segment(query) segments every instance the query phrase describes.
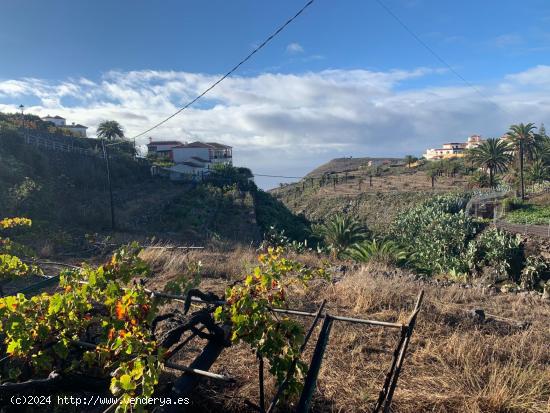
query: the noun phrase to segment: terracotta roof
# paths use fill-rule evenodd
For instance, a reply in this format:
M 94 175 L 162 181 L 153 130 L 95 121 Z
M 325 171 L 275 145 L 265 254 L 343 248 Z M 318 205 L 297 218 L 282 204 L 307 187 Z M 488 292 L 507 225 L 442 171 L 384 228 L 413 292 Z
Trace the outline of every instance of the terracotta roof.
M 66 128 L 83 128 L 87 129 L 88 127 L 85 126 L 80 124 L 74 124 L 72 125 L 64 125 L 61 127 Z
M 210 149 L 214 147 L 212 145 L 197 141 L 196 142 L 186 143 L 188 144 L 183 144 L 179 147 L 198 148 L 206 148 Z
M 197 141 L 196 142 L 186 143 L 187 144 L 182 144 L 177 147 L 188 148 L 199 148 L 218 149 L 232 149 L 230 148 L 232 147 L 221 144 L 212 142 L 206 142 L 208 143 Z
M 212 146 L 217 149 L 230 149 L 233 147 L 213 142 L 207 142 L 207 144 Z
M 183 143 L 179 141 L 152 141 L 147 144 L 147 146 L 153 145 L 151 146 L 158 145 L 183 145 Z

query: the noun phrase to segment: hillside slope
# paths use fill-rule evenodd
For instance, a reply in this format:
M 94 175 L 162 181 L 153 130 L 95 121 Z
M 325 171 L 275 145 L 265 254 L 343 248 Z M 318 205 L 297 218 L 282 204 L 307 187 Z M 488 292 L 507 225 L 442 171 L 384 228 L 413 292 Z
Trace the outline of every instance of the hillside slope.
M 271 190 L 270 193 L 295 213 L 304 215 L 308 220 L 319 221 L 333 214 L 341 212 L 349 213 L 363 221 L 371 228 L 381 232 L 385 231 L 398 213 L 436 194 L 467 189 L 467 179 L 459 174 L 438 177 L 433 188 L 429 177 L 425 168 L 409 168 L 405 166 L 382 166 L 377 170 L 363 167 L 369 158 L 339 158 L 331 161 L 317 168 L 309 174 L 302 181 Z M 325 180 L 318 176 L 326 173 Z
M 210 183 L 203 184 L 175 183 L 163 178 L 151 176 L 149 163 L 145 161 L 136 161 L 130 152 L 112 149 L 111 168 L 116 224 L 118 233 L 126 233 L 138 238 L 151 237 L 188 242 L 203 242 L 208 239 L 224 239 L 243 243 L 258 242 L 264 232 L 272 225 L 295 231 L 298 238 L 307 226 L 307 222 L 291 213 L 283 204 L 272 199 L 271 195 L 261 192 L 253 185 L 242 189 L 237 185 Z M 5 216 L 25 216 L 33 219 L 35 232 L 46 238 L 55 236 L 59 238 L 75 236 L 81 237 L 86 233 L 110 233 L 110 207 L 105 162 L 101 157 L 55 151 L 26 144 L 21 134 L 14 130 L 2 129 L 0 133 L 0 209 Z M 98 143 L 94 140 L 69 137 L 59 138 L 72 140 L 82 146 Z M 56 239 L 55 245 L 62 244 Z

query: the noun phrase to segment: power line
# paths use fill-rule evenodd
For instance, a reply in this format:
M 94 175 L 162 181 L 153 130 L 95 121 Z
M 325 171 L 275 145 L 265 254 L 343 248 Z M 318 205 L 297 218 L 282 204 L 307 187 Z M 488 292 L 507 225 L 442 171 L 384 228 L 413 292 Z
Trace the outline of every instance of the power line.
M 257 47 L 242 60 L 196 97 L 174 113 L 150 128 L 134 136 L 132 139 L 135 139 L 149 132 L 163 124 L 183 111 L 192 105 L 205 95 L 211 90 L 237 70 L 242 65 L 250 59 L 254 55 L 271 41 L 275 37 L 281 32 L 310 6 L 315 0 L 310 0 L 295 14 L 267 38 Z
M 296 179 L 302 179 L 306 177 L 302 176 L 281 176 L 277 175 L 259 174 L 253 174 L 253 176 L 266 177 L 277 178 Z
M 476 87 L 466 79 L 459 73 L 445 60 L 426 43 L 407 25 L 381 0 L 377 0 L 375 1 L 406 30 L 409 34 L 431 54 L 438 60 L 448 68 L 453 74 L 461 80 L 483 98 L 493 103 L 488 96 L 484 94 Z

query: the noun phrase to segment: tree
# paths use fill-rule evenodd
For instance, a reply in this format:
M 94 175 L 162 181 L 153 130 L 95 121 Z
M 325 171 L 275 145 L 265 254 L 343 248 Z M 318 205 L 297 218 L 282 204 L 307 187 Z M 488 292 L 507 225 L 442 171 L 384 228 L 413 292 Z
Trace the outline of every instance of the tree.
M 533 123 L 529 123 L 525 124 L 521 123 L 517 125 L 511 125 L 507 136 L 511 141 L 517 150 L 519 164 L 520 182 L 520 193 L 521 199 L 525 199 L 524 165 L 524 161 L 525 153 L 533 153 L 537 145 L 537 135 L 533 132 L 536 128 Z
M 471 174 L 468 179 L 468 183 L 473 187 L 482 188 L 490 187 L 489 177 L 487 173 L 481 170 L 477 170 Z
M 506 142 L 499 139 L 489 138 L 478 146 L 470 150 L 470 158 L 475 166 L 483 168 L 489 171 L 489 185 L 492 189 L 494 186 L 494 177 L 495 173 L 504 172 L 508 169 L 508 164 L 512 161 L 513 157 L 510 152 L 510 148 Z
M 545 129 L 544 123 L 541 123 L 540 127 L 539 125 L 538 133 L 543 139 L 546 138 L 548 138 L 548 136 Z
M 97 136 L 102 139 L 111 140 L 118 138 L 124 138 L 124 134 L 122 126 L 116 121 L 112 120 L 108 121 L 105 121 L 99 124 L 97 131 Z
M 550 174 L 549 171 L 549 167 L 541 160 L 535 160 L 529 169 L 528 174 L 530 181 L 534 183 L 541 183 L 549 179 Z
M 550 137 L 543 135 L 543 133 L 538 133 L 542 137 L 542 141 L 535 150 L 534 159 L 540 161 L 549 166 L 550 166 Z
M 408 168 L 411 168 L 411 164 L 415 162 L 416 158 L 414 156 L 410 155 L 406 155 L 404 159 L 408 166 Z
M 434 189 L 436 180 L 439 175 L 439 171 L 435 168 L 432 168 L 427 171 L 428 178 L 429 176 L 431 180 L 431 188 Z

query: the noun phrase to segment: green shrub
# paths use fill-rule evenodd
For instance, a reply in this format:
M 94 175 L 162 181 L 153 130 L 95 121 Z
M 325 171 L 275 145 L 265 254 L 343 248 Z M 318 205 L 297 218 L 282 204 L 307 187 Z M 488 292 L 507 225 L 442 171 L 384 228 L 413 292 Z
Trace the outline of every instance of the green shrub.
M 369 262 L 374 262 L 392 265 L 400 265 L 406 262 L 408 255 L 407 251 L 393 241 L 389 240 L 383 241 L 378 241 L 376 239 L 369 241 L 365 241 L 353 245 L 344 252 L 344 255 L 358 262 L 366 263 Z
M 465 262 L 467 262 L 469 269 L 474 272 L 479 270 L 485 266 L 493 267 L 496 271 L 499 278 L 518 281 L 523 263 L 523 249 L 521 239 L 519 235 L 514 236 L 495 228 L 491 228 L 481 233 L 477 239 L 472 241 L 468 246 L 465 256 Z
M 463 210 L 469 198 L 464 195 L 447 195 L 437 197 L 422 204 L 408 211 L 397 218 L 392 227 L 392 236 L 399 244 L 406 246 L 410 253 L 411 265 L 420 272 L 429 275 L 448 272 L 452 270 L 459 272 L 467 271 L 467 265 L 463 258 L 468 242 L 475 237 L 481 225 L 471 217 L 465 214 Z
M 519 198 L 507 198 L 503 200 L 502 205 L 504 212 L 510 212 L 519 209 L 523 206 L 523 201 Z
M 506 220 L 512 223 L 534 225 L 550 225 L 550 206 L 544 206 L 525 204 L 520 209 L 514 210 L 506 215 Z
M 314 232 L 317 236 L 323 240 L 325 245 L 334 252 L 335 256 L 340 256 L 347 248 L 366 239 L 368 228 L 357 221 L 348 215 L 337 214 L 324 223 L 315 227 Z
M 532 289 L 543 290 L 546 283 L 550 278 L 550 265 L 544 258 L 536 256 L 529 256 L 526 260 L 524 268 L 521 272 L 520 281 L 520 286 L 525 289 Z

